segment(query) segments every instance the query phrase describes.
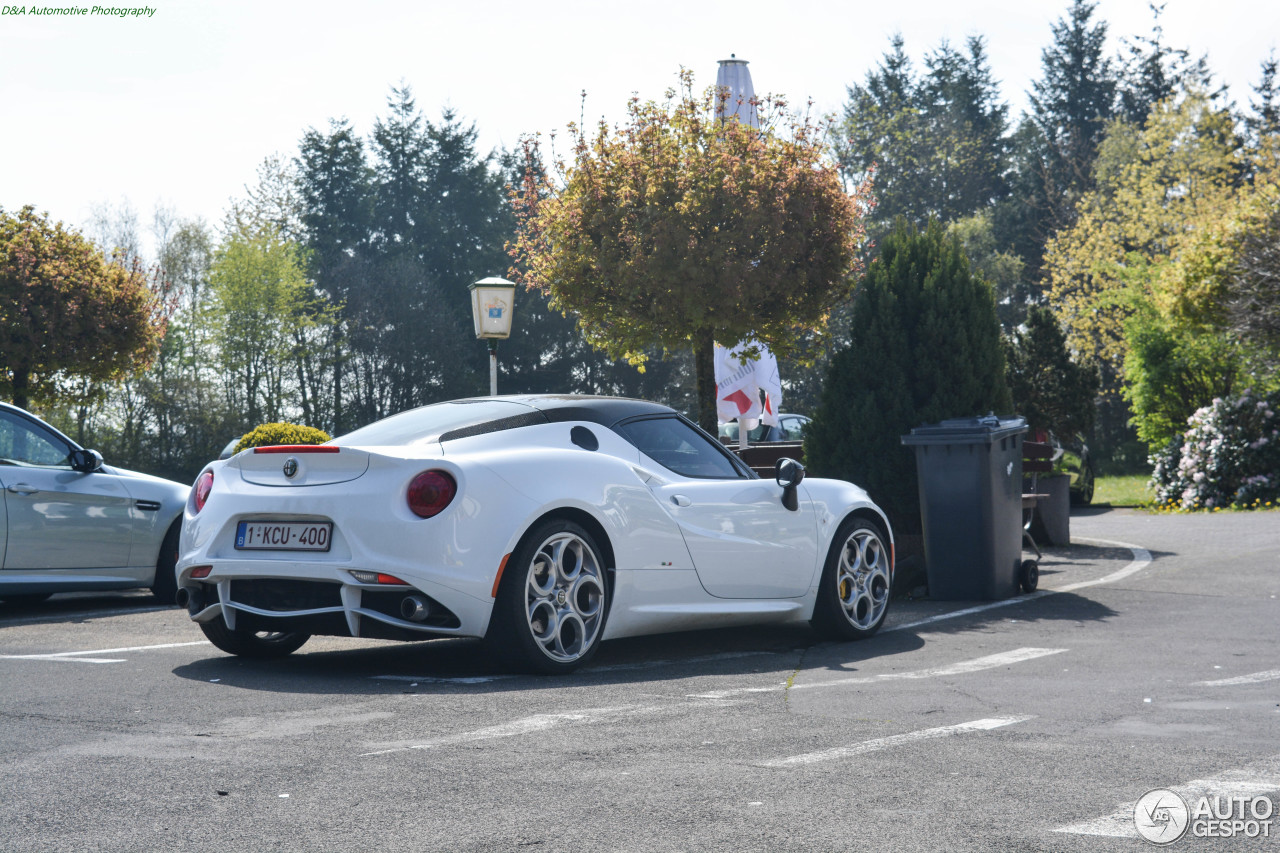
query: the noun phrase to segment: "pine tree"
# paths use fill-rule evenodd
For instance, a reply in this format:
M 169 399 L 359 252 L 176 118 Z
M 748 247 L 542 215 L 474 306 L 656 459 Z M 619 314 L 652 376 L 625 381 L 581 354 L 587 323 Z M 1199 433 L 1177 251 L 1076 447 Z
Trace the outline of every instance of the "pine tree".
M 885 53 L 877 69 L 867 74 L 864 85 L 855 84 L 847 88 L 848 98 L 837 137 L 836 148 L 843 176 L 850 185 L 857 185 L 873 174 L 877 201 L 876 222 L 889 223 L 899 216 L 922 221 L 922 210 L 926 208 L 923 179 L 930 154 L 918 99 L 919 81 L 905 52 L 902 34 L 895 34 L 891 40 L 891 50 Z
M 327 134 L 312 128 L 304 132 L 296 162 L 298 170 L 301 217 L 310 254 L 309 269 L 318 284 L 336 300 L 345 298 L 355 283 L 343 273 L 343 267 L 366 247 L 370 236 L 372 209 L 372 171 L 368 164 L 363 143 L 346 119 L 331 120 Z
M 1092 19 L 1097 3 L 1075 0 L 1067 15 L 1052 26 L 1053 43 L 1041 52 L 1042 77 L 1031 85 L 1031 113 L 1023 119 L 1011 143 L 1014 150 L 1011 201 L 994 215 L 999 242 L 1021 256 L 1026 262 L 1026 275 L 1033 297 L 1038 291 L 1045 242 L 1058 230 L 1072 223 L 1076 203 L 1092 184 L 1092 169 L 1098 145 L 1105 132 L 1106 123 L 1114 116 L 1119 75 L 1112 61 L 1104 55 L 1107 24 Z
M 375 164 L 373 243 L 383 255 L 417 254 L 430 234 L 424 215 L 428 203 L 426 183 L 431 147 L 425 120 L 418 110 L 410 86 L 393 87 L 387 100 L 388 114 L 375 121 L 371 148 Z
M 1149 3 L 1153 16 L 1152 34 L 1125 40 L 1127 55 L 1124 64 L 1119 93 L 1120 115 L 1127 121 L 1136 125 L 1144 124 L 1152 110 L 1157 104 L 1176 94 L 1197 90 L 1215 99 L 1224 94 L 1227 88 L 1223 85 L 1215 86 L 1206 56 L 1193 59 L 1187 49 L 1169 47 L 1163 40 L 1163 28 L 1159 20 L 1167 3 Z
M 1255 97 L 1250 100 L 1251 111 L 1243 120 L 1252 137 L 1251 141 L 1254 148 L 1262 148 L 1265 139 L 1274 139 L 1280 132 L 1280 88 L 1277 84 L 1278 61 L 1273 50 L 1266 60 L 1261 61 L 1259 83 L 1251 87 Z
M 1074 361 L 1066 344 L 1066 336 L 1052 312 L 1048 308 L 1037 306 L 1029 310 L 1025 326 L 1017 330 L 1007 341 L 1006 355 L 1008 383 L 1016 410 L 1026 418 L 1030 428 L 1051 430 L 1063 437 L 1092 430 L 1095 413 L 1094 405 L 1100 381 L 1097 368 L 1080 365 Z
M 932 140 L 933 150 L 929 165 L 931 213 L 946 223 L 997 202 L 1007 194 L 1006 176 L 1007 158 L 1005 137 L 1008 106 L 999 100 L 998 84 L 992 78 L 983 38 L 974 35 L 967 40 L 967 53 L 954 49 L 945 41 L 924 60 L 928 72 L 922 80 L 918 97 L 924 113 L 926 138 Z
M 899 438 L 921 423 L 1011 410 L 1000 332 L 990 285 L 973 274 L 956 238 L 947 236 L 942 225 L 934 219 L 921 232 L 901 218 L 881 244 L 880 256 L 869 266 L 855 300 L 852 324 L 854 335 L 851 345 L 833 358 L 822 401 L 806 434 L 805 454 L 813 474 L 850 480 L 867 489 L 888 513 L 895 529 L 908 533 L 920 531 L 917 483 L 913 456 Z
M 1107 123 L 1114 115 L 1118 77 L 1109 59 L 1103 55 L 1107 29 L 1106 22 L 1090 23 L 1096 4 L 1076 0 L 1069 12 L 1069 19 L 1059 20 L 1052 28 L 1054 44 L 1042 52 L 1043 78 L 1033 83 L 1031 120 L 1045 144 L 1045 156 L 1038 164 L 1044 179 L 1045 222 L 1038 235 L 1042 241 L 1069 221 L 1071 209 L 1089 185 L 1093 161 Z
M 957 50 L 945 42 L 925 58 L 926 73 L 917 76 L 906 56 L 902 36 L 896 34 L 876 70 L 867 74 L 864 85 L 850 85 L 836 150 L 845 179 L 857 184 L 874 171 L 877 206 L 874 221 L 885 231 L 898 215 L 921 225 L 932 215 L 946 221 L 962 217 L 1005 197 L 1007 106 L 1000 101 L 981 36 L 969 38 L 966 51 Z

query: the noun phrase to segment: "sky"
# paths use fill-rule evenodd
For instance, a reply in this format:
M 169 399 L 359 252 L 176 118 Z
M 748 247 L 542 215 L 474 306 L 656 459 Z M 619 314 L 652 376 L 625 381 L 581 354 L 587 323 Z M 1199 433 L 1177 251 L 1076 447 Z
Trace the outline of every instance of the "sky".
M 408 82 L 429 119 L 448 106 L 477 127 L 481 149 L 516 146 L 522 134 L 562 132 L 570 120 L 621 119 L 629 95 L 660 99 L 682 66 L 694 71 L 699 88 L 715 82 L 717 61 L 733 54 L 748 61 L 756 93 L 781 93 L 796 107 L 811 101 L 819 112 L 839 112 L 849 83 L 860 82 L 899 32 L 916 62 L 945 38 L 960 47 L 970 35 L 984 35 L 993 72 L 1014 117 L 1022 112 L 1053 22 L 1065 15 L 1069 0 L 913 0 L 886 2 L 648 0 L 634 5 L 603 0 L 350 2 L 319 0 L 149 0 L 150 16 L 36 16 L 29 12 L 43 6 L 92 8 L 90 0 L 46 0 L 0 16 L 0 206 L 11 212 L 28 203 L 75 227 L 85 228 L 96 205 L 132 205 L 145 225 L 157 205 L 217 225 L 231 198 L 241 196 L 264 158 L 275 153 L 293 156 L 303 132 L 344 116 L 365 136 L 385 109 L 390 86 Z M 1166 44 L 1203 54 L 1238 103 L 1247 103 L 1261 63 L 1280 39 L 1280 3 L 1255 0 L 1168 0 L 1162 19 Z M 1108 22 L 1111 52 L 1120 48 L 1120 36 L 1150 33 L 1152 16 L 1146 0 L 1101 0 L 1095 15 Z

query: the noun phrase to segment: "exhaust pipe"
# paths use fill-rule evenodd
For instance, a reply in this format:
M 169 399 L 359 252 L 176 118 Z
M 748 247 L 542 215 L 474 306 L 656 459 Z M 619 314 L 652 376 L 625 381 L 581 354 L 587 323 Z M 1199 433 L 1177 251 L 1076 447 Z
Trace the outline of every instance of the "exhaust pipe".
M 205 608 L 204 597 L 203 592 L 199 589 L 192 590 L 184 587 L 177 589 L 176 598 L 176 602 L 179 607 L 185 607 L 190 615 L 194 616 Z
M 401 615 L 405 620 L 420 623 L 425 621 L 430 616 L 431 606 L 429 601 L 420 596 L 412 595 L 404 597 L 401 603 Z

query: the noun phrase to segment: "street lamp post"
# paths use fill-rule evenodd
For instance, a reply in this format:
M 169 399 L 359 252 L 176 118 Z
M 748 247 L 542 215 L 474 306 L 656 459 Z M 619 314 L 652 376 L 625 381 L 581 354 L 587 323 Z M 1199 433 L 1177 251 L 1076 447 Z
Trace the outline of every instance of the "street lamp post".
M 489 277 L 469 284 L 476 337 L 488 340 L 490 359 L 490 396 L 497 396 L 497 340 L 508 338 L 511 331 L 515 284 L 500 277 Z

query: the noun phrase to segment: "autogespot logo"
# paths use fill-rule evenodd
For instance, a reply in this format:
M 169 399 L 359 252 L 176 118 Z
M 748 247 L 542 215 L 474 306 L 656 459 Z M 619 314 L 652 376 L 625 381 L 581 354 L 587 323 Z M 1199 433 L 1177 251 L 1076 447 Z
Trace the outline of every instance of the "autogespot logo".
M 1135 805 L 1134 814 L 1135 827 L 1143 839 L 1158 845 L 1170 844 L 1182 838 L 1186 832 L 1190 821 L 1190 810 L 1184 799 L 1176 792 L 1166 789 L 1153 789 L 1142 796 Z
M 1213 794 L 1196 798 L 1194 808 L 1178 793 L 1168 789 L 1155 789 L 1143 795 L 1134 806 L 1134 825 L 1142 838 L 1157 845 L 1171 844 L 1189 834 L 1194 838 L 1269 838 L 1276 805 L 1265 795 L 1250 796 Z

